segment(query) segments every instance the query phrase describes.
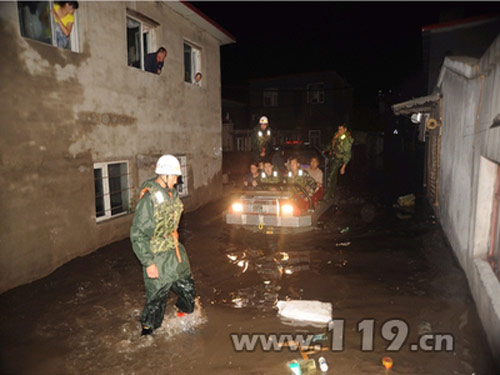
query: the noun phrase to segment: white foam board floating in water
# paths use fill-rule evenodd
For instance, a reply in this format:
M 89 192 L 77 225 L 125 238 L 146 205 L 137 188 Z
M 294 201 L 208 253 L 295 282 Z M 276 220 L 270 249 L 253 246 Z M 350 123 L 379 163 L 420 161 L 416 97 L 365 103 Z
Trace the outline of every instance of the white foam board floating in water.
M 317 323 L 323 323 L 327 324 L 332 318 L 332 307 L 331 303 L 312 300 L 290 300 L 288 301 L 278 301 L 277 306 L 279 311 L 279 315 L 283 317 L 295 320 L 312 322 Z

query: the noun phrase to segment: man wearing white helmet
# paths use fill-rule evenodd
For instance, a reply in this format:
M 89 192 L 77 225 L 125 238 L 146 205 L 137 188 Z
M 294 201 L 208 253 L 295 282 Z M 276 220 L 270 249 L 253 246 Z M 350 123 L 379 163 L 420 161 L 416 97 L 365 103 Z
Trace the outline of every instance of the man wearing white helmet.
M 183 205 L 175 188 L 178 178 L 181 174 L 180 162 L 173 155 L 164 155 L 158 159 L 155 172 L 157 176 L 144 182 L 141 187 L 141 193 L 137 204 L 130 236 L 134 252 L 142 265 L 146 292 L 145 306 L 140 318 L 142 326 L 142 335 L 150 335 L 156 329 L 160 327 L 163 320 L 167 298 L 171 289 L 178 297 L 176 305 L 179 315 L 193 312 L 194 307 L 195 289 L 188 258 L 184 247 L 178 240 L 178 234 L 177 230 L 183 210 Z
M 262 116 L 259 121 L 259 124 L 255 128 L 252 135 L 252 152 L 253 160 L 256 162 L 262 161 L 270 156 L 272 145 L 271 129 L 269 127 L 269 122 L 267 116 Z

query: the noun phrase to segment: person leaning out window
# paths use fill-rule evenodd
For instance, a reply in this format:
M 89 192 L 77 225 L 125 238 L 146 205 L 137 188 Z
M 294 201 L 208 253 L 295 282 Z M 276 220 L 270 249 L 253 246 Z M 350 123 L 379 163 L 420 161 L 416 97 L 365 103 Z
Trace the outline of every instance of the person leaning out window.
M 51 11 L 54 17 L 55 25 L 55 35 L 56 43 L 57 47 L 68 49 L 72 48 L 71 47 L 70 42 L 70 35 L 75 21 L 74 14 L 76 9 L 78 9 L 79 5 L 77 1 L 65 1 L 61 2 L 56 2 L 53 7 Z

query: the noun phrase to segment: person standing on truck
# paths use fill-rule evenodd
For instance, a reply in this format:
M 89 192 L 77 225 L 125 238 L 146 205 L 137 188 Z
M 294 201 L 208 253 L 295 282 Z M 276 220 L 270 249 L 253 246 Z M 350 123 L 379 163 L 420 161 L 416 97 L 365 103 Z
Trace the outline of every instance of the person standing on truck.
M 267 116 L 262 116 L 259 120 L 259 124 L 255 127 L 251 138 L 252 156 L 254 161 L 258 162 L 262 161 L 270 156 L 272 149 L 272 143 L 271 130 L 269 127 L 269 122 Z
M 164 317 L 167 298 L 171 289 L 178 297 L 176 304 L 178 316 L 193 312 L 196 293 L 189 262 L 184 246 L 179 242 L 177 229 L 183 210 L 183 205 L 175 188 L 178 178 L 181 174 L 181 168 L 178 159 L 171 155 L 164 155 L 157 160 L 155 172 L 157 176 L 144 182 L 141 187 L 141 192 L 137 205 L 130 234 L 133 250 L 142 266 L 146 293 L 145 305 L 140 318 L 142 329 L 141 335 L 151 335 L 155 329 L 160 327 Z
M 327 180 L 323 200 L 329 200 L 333 198 L 338 178 L 339 171 L 342 176 L 345 173 L 346 167 L 351 159 L 352 153 L 351 151 L 354 140 L 347 128 L 346 124 L 342 124 L 338 126 L 338 130 L 327 147 L 325 151 L 328 154 L 329 160 L 328 164 L 329 168 Z

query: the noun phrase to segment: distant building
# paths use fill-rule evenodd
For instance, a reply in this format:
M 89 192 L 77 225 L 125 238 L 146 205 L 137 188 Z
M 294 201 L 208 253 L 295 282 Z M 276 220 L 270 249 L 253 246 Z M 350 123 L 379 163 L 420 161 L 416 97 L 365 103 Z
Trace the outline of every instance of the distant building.
M 420 138 L 426 142 L 426 164 L 427 193 L 444 231 L 465 273 L 494 358 L 500 366 L 500 99 L 500 34 L 480 58 L 451 56 L 445 57 L 436 76 L 436 85 L 432 94 L 394 105 L 393 110 L 396 115 L 411 116 L 413 122 L 420 126 Z M 477 39 L 472 38 L 471 44 Z
M 320 137 L 328 137 L 332 135 L 337 126 L 343 122 L 349 123 L 352 117 L 353 90 L 347 81 L 332 71 L 306 73 L 251 80 L 249 87 L 249 128 L 253 127 L 258 123 L 258 119 L 264 114 L 269 117 L 270 125 L 275 131 L 284 130 L 297 131 L 300 136 L 309 138 L 311 129 L 315 131 L 312 136 L 316 139 Z M 310 139 L 301 139 L 306 142 Z
M 191 5 L 184 2 L 80 2 L 71 34 L 70 49 L 57 48 L 51 9 L 53 2 L 0 2 L 1 51 L 0 58 L 1 103 L 0 150 L 1 201 L 0 248 L 0 292 L 45 276 L 69 260 L 89 253 L 104 245 L 128 237 L 140 183 L 153 176 L 156 159 L 164 153 L 174 154 L 181 160 L 183 173 L 179 190 L 188 211 L 219 197 L 222 184 L 221 101 L 220 46 L 235 42 L 233 37 Z M 160 75 L 145 71 L 144 55 L 156 51 L 162 45 L 169 51 Z M 204 79 L 198 83 L 193 78 L 200 71 Z

